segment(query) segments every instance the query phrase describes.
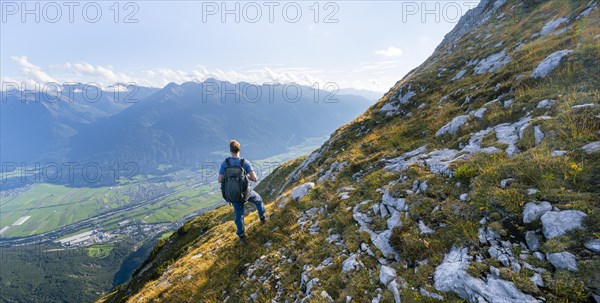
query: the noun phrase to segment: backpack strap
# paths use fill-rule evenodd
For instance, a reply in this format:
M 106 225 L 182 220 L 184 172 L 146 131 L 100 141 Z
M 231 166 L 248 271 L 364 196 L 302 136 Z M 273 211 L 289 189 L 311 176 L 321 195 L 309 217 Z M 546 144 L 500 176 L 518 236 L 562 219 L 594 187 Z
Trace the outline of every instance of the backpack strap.
M 244 168 L 244 163 L 245 159 L 243 158 L 241 158 L 240 163 L 240 167 Z M 244 170 L 245 172 L 245 169 Z
M 226 167 L 229 167 L 230 165 L 230 158 L 229 157 L 225 159 L 226 165 Z

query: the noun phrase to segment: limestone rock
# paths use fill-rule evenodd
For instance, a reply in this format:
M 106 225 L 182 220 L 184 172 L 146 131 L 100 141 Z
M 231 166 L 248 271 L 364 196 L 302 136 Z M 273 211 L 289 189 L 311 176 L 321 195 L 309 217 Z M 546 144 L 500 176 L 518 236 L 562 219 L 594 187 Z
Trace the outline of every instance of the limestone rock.
M 597 253 L 600 253 L 600 239 L 596 239 L 589 241 L 584 244 L 585 247 L 590 250 Z
M 583 229 L 582 222 L 584 217 L 588 215 L 580 211 L 574 210 L 566 210 L 564 211 L 550 211 L 545 213 L 541 218 L 543 229 L 544 236 L 549 239 L 559 236 L 563 235 L 568 231 L 574 229 Z
M 581 148 L 585 153 L 590 154 L 596 153 L 600 152 L 600 141 L 596 141 L 585 145 Z
M 360 268 L 360 264 L 357 260 L 358 255 L 357 254 L 353 254 L 342 263 L 342 271 L 343 273 L 347 272 L 351 270 L 355 270 Z
M 308 192 L 310 190 L 316 185 L 312 182 L 308 182 L 298 186 L 291 191 L 291 197 L 296 201 L 298 201 L 305 196 Z
M 548 202 L 544 201 L 539 204 L 532 202 L 527 203 L 524 207 L 523 214 L 523 222 L 528 224 L 533 222 L 539 219 L 543 215 L 547 212 L 552 210 L 552 205 Z
M 556 102 L 556 100 L 552 100 L 547 99 L 540 101 L 536 107 L 536 108 L 541 109 L 547 109 L 553 106 Z
M 572 52 L 572 50 L 562 50 L 553 53 L 545 58 L 536 68 L 533 72 L 531 76 L 533 78 L 544 78 L 551 72 L 559 65 L 563 58 Z
M 540 247 L 540 243 L 539 240 L 534 231 L 527 231 L 525 235 L 525 239 L 528 247 L 531 251 L 538 251 Z
M 396 270 L 390 267 L 383 265 L 382 264 L 380 271 L 379 278 L 381 283 L 385 286 L 387 286 L 391 281 L 395 279 L 397 275 Z
M 455 117 L 452 121 L 442 127 L 436 132 L 435 136 L 440 136 L 444 134 L 453 134 L 457 132 L 461 126 L 463 126 L 468 121 L 469 115 L 462 115 Z
M 495 72 L 505 65 L 511 61 L 511 57 L 507 55 L 506 50 L 499 51 L 501 52 L 493 54 L 482 60 L 476 65 L 474 71 L 474 75 L 482 74 L 487 72 L 491 72 L 491 73 Z
M 576 259 L 574 255 L 568 252 L 561 252 L 559 253 L 547 253 L 546 256 L 547 260 L 555 267 L 558 269 L 564 269 L 572 271 L 577 271 L 577 263 Z
M 530 303 L 531 302 L 539 302 L 537 299 L 520 291 L 513 282 L 506 281 L 489 274 L 485 282 L 481 279 L 470 276 L 466 270 L 468 267 L 471 259 L 466 248 L 453 248 L 445 257 L 443 263 L 436 268 L 434 274 L 434 285 L 437 290 L 446 292 L 450 291 L 454 292 L 464 299 L 474 303 L 479 302 L 499 303 L 514 302 Z

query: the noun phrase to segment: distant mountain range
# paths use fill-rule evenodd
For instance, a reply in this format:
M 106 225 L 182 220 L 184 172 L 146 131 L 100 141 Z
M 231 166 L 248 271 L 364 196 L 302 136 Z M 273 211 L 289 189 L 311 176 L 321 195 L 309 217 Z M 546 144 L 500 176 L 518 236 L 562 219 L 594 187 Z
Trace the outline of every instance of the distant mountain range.
M 0 153 L 2 162 L 25 162 L 29 165 L 37 161 L 56 161 L 65 160 L 64 154 L 68 151 L 71 137 L 79 131 L 83 126 L 95 123 L 98 119 L 115 114 L 141 100 L 146 98 L 160 89 L 130 85 L 129 90 L 115 91 L 102 91 L 96 87 L 79 83 L 61 86 L 61 92 L 8 91 L 0 92 Z
M 380 92 L 367 90 L 351 88 L 341 88 L 343 89 L 339 89 L 338 93 L 342 95 L 355 95 L 363 97 L 370 100 L 374 101 L 374 102 L 380 99 L 385 93 L 386 92 Z
M 264 158 L 284 152 L 290 147 L 301 143 L 308 138 L 321 137 L 329 134 L 338 127 L 352 120 L 373 104 L 372 100 L 357 95 L 336 94 L 299 85 L 232 83 L 210 79 L 204 82 L 172 83 L 161 89 L 142 87 L 132 87 L 121 93 L 103 92 L 96 102 L 89 100 L 95 98 L 94 91 L 88 91 L 86 97 L 83 85 L 65 86 L 59 99 L 47 94 L 37 93 L 24 96 L 4 93 L 1 111 L 2 140 L 1 148 L 2 162 L 67 161 L 94 161 L 106 166 L 116 162 L 136 162 L 141 171 L 152 171 L 159 164 L 166 164 L 186 166 L 223 158 L 227 151 L 227 141 L 235 137 L 242 143 L 244 156 L 255 159 Z M 131 99 L 132 92 L 137 102 L 133 103 L 122 102 Z

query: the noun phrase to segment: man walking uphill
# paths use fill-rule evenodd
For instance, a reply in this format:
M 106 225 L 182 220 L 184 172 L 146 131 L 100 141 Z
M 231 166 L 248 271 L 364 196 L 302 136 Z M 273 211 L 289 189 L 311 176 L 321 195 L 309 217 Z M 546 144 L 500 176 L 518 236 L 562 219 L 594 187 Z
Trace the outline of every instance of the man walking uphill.
M 261 223 L 265 223 L 265 210 L 262 199 L 254 190 L 248 188 L 248 180 L 257 181 L 257 176 L 249 162 L 240 157 L 241 148 L 240 143 L 235 140 L 230 140 L 230 147 L 231 157 L 228 157 L 222 164 L 219 171 L 218 181 L 221 185 L 222 194 L 224 199 L 232 204 L 234 208 L 234 221 L 237 227 L 236 233 L 239 237 L 241 242 L 245 243 L 246 238 L 244 224 L 244 205 L 247 200 L 254 204 L 258 212 Z

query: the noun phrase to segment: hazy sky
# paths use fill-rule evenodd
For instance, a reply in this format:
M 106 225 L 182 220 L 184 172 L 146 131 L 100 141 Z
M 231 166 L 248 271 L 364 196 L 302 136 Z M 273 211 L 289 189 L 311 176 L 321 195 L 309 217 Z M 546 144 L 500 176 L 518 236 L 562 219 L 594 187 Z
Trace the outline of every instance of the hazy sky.
M 385 92 L 406 73 L 424 61 L 467 10 L 476 6 L 479 0 L 463 1 L 327 1 L 266 2 L 152 1 L 128 2 L 101 1 L 91 2 L 36 2 L 6 1 L 1 3 L 0 56 L 0 73 L 3 81 L 25 81 L 31 90 L 32 83 L 59 82 L 95 82 L 105 86 L 120 82 L 132 82 L 142 85 L 161 87 L 170 82 L 201 81 L 209 77 L 230 81 L 267 82 L 296 82 L 302 84 L 318 83 L 322 87 L 330 81 L 342 88 L 349 87 Z

